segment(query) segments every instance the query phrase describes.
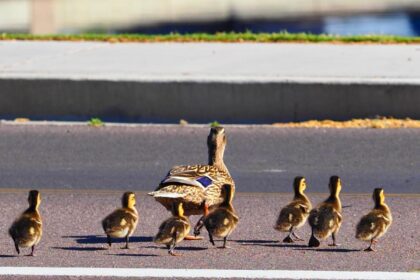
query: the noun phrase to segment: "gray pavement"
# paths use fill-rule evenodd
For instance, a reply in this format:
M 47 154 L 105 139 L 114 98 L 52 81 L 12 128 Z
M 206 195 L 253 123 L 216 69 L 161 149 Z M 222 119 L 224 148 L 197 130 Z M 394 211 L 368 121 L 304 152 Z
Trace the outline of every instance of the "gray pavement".
M 352 206 L 343 209 L 343 225 L 337 239 L 342 245 L 337 248 L 330 248 L 325 241 L 319 249 L 309 249 L 305 246 L 310 234 L 308 224 L 297 231 L 306 241 L 293 244 L 283 244 L 279 242 L 285 236 L 272 228 L 281 207 L 290 200 L 292 194 L 238 194 L 233 202 L 240 217 L 240 223 L 231 236 L 230 249 L 224 250 L 211 247 L 204 229 L 202 241 L 183 242 L 179 245 L 178 252 L 183 254 L 182 258 L 168 256 L 166 249 L 152 242 L 152 238 L 156 233 L 159 225 L 169 214 L 162 206 L 143 193 L 138 193 L 138 201 L 137 208 L 140 214 L 140 223 L 133 237 L 130 250 L 121 249 L 122 241 L 115 243 L 112 249 L 106 250 L 105 238 L 100 225 L 101 219 L 120 204 L 121 191 L 91 192 L 72 190 L 70 191 L 42 191 L 43 201 L 40 209 L 44 224 L 44 235 L 34 257 L 16 256 L 11 239 L 7 235 L 7 228 L 16 216 L 27 207 L 27 193 L 22 191 L 0 191 L 0 202 L 2 207 L 0 239 L 1 253 L 0 258 L 1 266 L 105 267 L 124 267 L 242 269 L 318 270 L 371 271 L 411 271 L 420 267 L 418 228 L 418 213 L 412 210 L 420 207 L 420 198 L 416 196 L 409 197 L 395 196 L 388 197 L 387 201 L 393 212 L 394 222 L 389 231 L 378 243 L 378 252 L 372 253 L 360 252 L 367 244 L 354 239 L 355 225 L 360 217 L 372 207 L 371 195 L 342 195 L 343 204 Z M 311 200 L 315 204 L 324 199 L 323 195 L 310 195 Z M 197 217 L 192 217 L 192 222 L 196 222 Z
M 150 125 L 141 125 L 93 128 L 86 125 L 12 125 L 2 123 L 0 127 L 0 189 L 27 189 L 32 188 L 59 189 L 125 190 L 148 191 L 153 190 L 173 165 L 206 163 L 207 157 L 206 138 L 209 130 L 208 126 Z M 293 177 L 301 174 L 307 177 L 309 192 L 327 192 L 328 177 L 335 174 L 343 177 L 343 193 L 370 193 L 374 187 L 383 187 L 387 193 L 420 193 L 420 158 L 420 129 L 298 129 L 278 128 L 270 126 L 226 126 L 228 141 L 225 160 L 236 182 L 238 192 L 291 192 Z
M 135 43 L 119 44 L 84 42 L 42 42 L 0 41 L 0 85 L 2 92 L 0 99 L 0 118 L 27 117 L 38 119 L 85 119 L 96 117 L 128 121 L 178 122 L 180 118 L 202 123 L 217 120 L 229 123 L 265 123 L 316 118 L 346 119 L 356 117 L 372 117 L 376 115 L 419 118 L 420 94 L 420 47 L 416 45 L 323 44 L 187 43 Z

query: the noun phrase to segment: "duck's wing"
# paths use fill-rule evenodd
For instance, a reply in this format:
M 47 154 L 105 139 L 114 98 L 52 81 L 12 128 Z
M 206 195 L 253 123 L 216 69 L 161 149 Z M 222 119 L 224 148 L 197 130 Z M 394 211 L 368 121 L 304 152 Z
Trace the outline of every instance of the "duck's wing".
M 186 165 L 182 166 L 176 166 L 171 169 L 166 176 L 161 182 L 159 186 L 154 193 L 159 190 L 172 183 L 198 187 L 204 191 L 209 187 L 213 185 L 218 185 L 222 182 L 230 182 L 229 180 L 230 176 L 225 172 L 221 170 L 214 166 L 208 165 Z
M 390 223 L 390 219 L 381 213 L 378 213 L 374 210 L 362 217 L 356 227 L 356 238 L 363 240 L 370 240 L 379 236 L 383 234 L 386 230 Z
M 103 228 L 105 232 L 113 232 L 122 231 L 126 229 L 126 228 L 130 228 L 137 220 L 137 217 L 132 213 L 131 212 L 121 208 L 116 210 L 106 217 L 102 222 Z

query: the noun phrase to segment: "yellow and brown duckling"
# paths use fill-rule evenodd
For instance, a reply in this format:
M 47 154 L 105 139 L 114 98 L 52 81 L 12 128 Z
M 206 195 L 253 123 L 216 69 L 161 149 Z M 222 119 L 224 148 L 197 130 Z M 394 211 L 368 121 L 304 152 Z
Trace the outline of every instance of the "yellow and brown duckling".
M 392 217 L 390 209 L 385 202 L 385 196 L 383 188 L 375 188 L 373 194 L 373 198 L 375 205 L 373 209 L 366 215 L 362 217 L 358 224 L 356 228 L 356 238 L 360 240 L 366 241 L 370 241 L 370 246 L 363 251 L 376 251 L 373 247 L 377 240 L 386 233 L 392 222 Z
M 330 246 L 336 246 L 340 245 L 336 243 L 336 236 L 341 226 L 342 222 L 342 210 L 341 201 L 339 195 L 342 187 L 341 183 L 341 179 L 337 176 L 331 176 L 329 183 L 330 196 L 323 202 L 310 212 L 308 220 L 312 230 L 311 238 L 310 238 L 308 246 L 311 247 L 319 247 L 320 243 L 319 239 L 323 240 L 331 235 L 333 242 Z
M 226 248 L 227 239 L 236 227 L 238 223 L 239 219 L 234 208 L 232 204 L 233 196 L 233 189 L 231 185 L 225 184 L 222 188 L 222 192 L 224 199 L 222 203 L 219 207 L 208 213 L 208 206 L 205 202 L 204 209 L 204 215 L 199 221 L 196 226 L 194 230 L 194 235 L 199 235 L 202 227 L 205 226 L 208 232 L 210 241 L 214 246 L 215 244 L 212 236 L 223 238 L 224 242 L 222 248 Z
M 109 247 L 111 247 L 112 243 L 112 238 L 125 238 L 126 244 L 122 249 L 129 249 L 129 238 L 134 232 L 137 226 L 139 218 L 138 213 L 136 207 L 136 198 L 134 192 L 125 192 L 122 197 L 122 208 L 118 208 L 102 220 L 102 226 L 106 234 Z
M 311 203 L 307 196 L 304 193 L 306 186 L 306 182 L 305 178 L 299 176 L 294 179 L 293 187 L 294 189 L 294 197 L 292 201 L 281 210 L 276 223 L 275 229 L 282 232 L 289 232 L 288 236 L 282 242 L 288 243 L 292 243 L 295 241 L 304 241 L 293 231 L 298 228 L 304 225 L 308 217 L 312 207 Z M 293 240 L 292 236 L 297 239 Z
M 41 197 L 39 191 L 35 190 L 30 190 L 28 198 L 29 208 L 23 212 L 21 216 L 14 221 L 9 230 L 9 235 L 12 237 L 17 253 L 20 254 L 20 250 L 19 247 L 31 247 L 31 253 L 27 256 L 34 256 L 35 246 L 40 242 L 42 235 L 42 220 L 39 212 L 39 208 L 41 201 Z
M 178 256 L 180 255 L 174 252 L 175 246 L 179 243 L 186 237 L 190 230 L 191 226 L 188 218 L 184 215 L 183 202 L 174 202 L 171 210 L 172 216 L 163 222 L 160 226 L 158 232 L 154 238 L 154 242 L 160 244 L 166 244 L 169 254 L 173 256 Z

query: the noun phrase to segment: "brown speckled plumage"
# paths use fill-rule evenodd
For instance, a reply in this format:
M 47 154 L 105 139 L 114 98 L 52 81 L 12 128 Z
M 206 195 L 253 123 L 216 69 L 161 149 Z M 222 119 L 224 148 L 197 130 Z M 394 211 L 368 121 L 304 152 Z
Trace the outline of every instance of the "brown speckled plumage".
M 207 205 L 205 205 L 205 211 L 204 216 L 200 219 L 195 228 L 193 232 L 197 235 L 200 234 L 200 231 L 203 226 L 205 226 L 209 235 L 210 241 L 214 246 L 213 236 L 225 239 L 223 246 L 225 249 L 228 236 L 231 234 L 238 224 L 239 218 L 232 204 L 233 196 L 233 190 L 231 185 L 225 184 L 222 188 L 223 201 L 220 206 L 209 213 L 207 213 Z
M 42 228 L 42 220 L 38 209 L 41 202 L 41 197 L 39 191 L 35 190 L 31 190 L 28 197 L 29 207 L 21 216 L 14 221 L 9 230 L 9 234 L 12 238 L 14 242 L 17 253 L 20 254 L 19 247 L 31 247 L 32 249 L 29 255 L 33 257 L 35 247 L 40 241 L 43 233 Z
M 357 225 L 356 230 L 356 238 L 365 241 L 370 241 L 370 246 L 364 251 L 374 251 L 373 244 L 377 242 L 377 240 L 385 234 L 392 223 L 393 220 L 390 209 L 386 203 L 385 205 L 385 197 L 383 189 L 379 188 L 376 188 L 373 193 L 373 199 L 375 203 L 375 207 L 367 214 L 363 216 Z
M 138 213 L 135 207 L 136 203 L 135 194 L 131 192 L 127 192 L 123 194 L 122 201 L 122 208 L 117 209 L 103 219 L 102 224 L 104 230 L 107 237 L 109 248 L 112 244 L 112 238 L 125 238 L 126 242 L 124 249 L 129 249 L 129 238 L 134 232 L 137 226 L 139 218 Z
M 189 165 L 175 166 L 170 170 L 165 178 L 154 192 L 149 193 L 168 210 L 171 210 L 173 202 L 182 202 L 186 216 L 203 214 L 202 204 L 204 200 L 208 203 L 209 207 L 213 209 L 219 205 L 223 200 L 221 193 L 221 185 L 228 184 L 232 185 L 234 191 L 234 182 L 227 168 L 224 163 L 223 158 L 226 142 L 226 138 L 223 127 L 216 127 L 211 129 L 208 139 L 209 165 Z M 205 186 L 199 183 L 198 180 L 204 177 L 210 181 L 209 185 Z
M 284 242 L 291 243 L 295 241 L 292 238 L 293 235 L 297 240 L 301 241 L 301 239 L 294 233 L 294 229 L 299 228 L 304 225 L 308 217 L 312 207 L 311 203 L 308 198 L 304 193 L 304 191 L 306 188 L 306 181 L 304 177 L 296 177 L 293 184 L 295 196 L 291 202 L 283 208 L 281 210 L 276 223 L 275 228 L 276 230 L 284 232 L 289 232 L 289 235 L 282 241 Z
M 336 236 L 341 226 L 342 222 L 342 218 L 341 211 L 342 213 L 341 201 L 339 195 L 341 188 L 341 179 L 337 176 L 331 176 L 329 184 L 330 194 L 327 200 L 323 202 L 310 212 L 308 220 L 312 230 L 312 234 L 308 246 L 313 247 L 317 247 L 321 244 L 318 239 L 325 239 L 331 235 L 332 235 L 333 242 L 330 246 L 337 246 L 336 240 Z
M 168 253 L 172 255 L 176 255 L 174 251 L 175 246 L 185 238 L 189 232 L 191 228 L 188 218 L 184 216 L 183 206 L 182 202 L 174 202 L 171 208 L 172 216 L 163 222 L 160 226 L 158 232 L 154 238 L 154 242 L 160 244 L 165 244 L 168 249 Z

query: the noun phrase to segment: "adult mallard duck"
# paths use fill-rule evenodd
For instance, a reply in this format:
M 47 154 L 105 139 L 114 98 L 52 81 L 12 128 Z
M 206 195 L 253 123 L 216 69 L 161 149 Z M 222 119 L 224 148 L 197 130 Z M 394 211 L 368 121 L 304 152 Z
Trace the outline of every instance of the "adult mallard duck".
M 41 202 L 41 197 L 39 191 L 35 190 L 31 190 L 28 197 L 29 207 L 26 211 L 24 211 L 20 217 L 14 221 L 9 230 L 9 235 L 12 237 L 17 253 L 20 254 L 20 250 L 19 247 L 31 247 L 31 253 L 27 256 L 34 256 L 35 246 L 40 242 L 42 235 L 42 220 L 40 214 L 38 210 Z
M 392 217 L 390 209 L 385 203 L 385 199 L 384 190 L 381 188 L 375 188 L 373 194 L 373 198 L 375 205 L 373 209 L 366 215 L 362 217 L 358 224 L 356 228 L 356 238 L 365 241 L 370 241 L 370 246 L 363 251 L 375 251 L 373 244 L 377 242 L 377 240 L 386 233 L 392 222 Z
M 179 256 L 174 251 L 176 245 L 180 242 L 186 237 L 190 230 L 191 226 L 188 218 L 184 216 L 183 206 L 182 202 L 174 202 L 171 209 L 172 216 L 166 220 L 160 225 L 159 230 L 157 234 L 154 238 L 154 242 L 160 244 L 165 244 L 168 249 L 168 253 L 173 256 Z
M 226 244 L 228 236 L 231 234 L 236 227 L 238 223 L 239 219 L 232 204 L 233 197 L 232 186 L 227 184 L 222 186 L 222 191 L 224 198 L 223 204 L 220 204 L 218 208 L 208 213 L 208 207 L 205 202 L 205 208 L 204 215 L 197 224 L 194 229 L 194 234 L 199 235 L 202 227 L 205 226 L 208 232 L 210 242 L 215 245 L 213 238 L 213 236 L 223 238 L 224 242 L 222 248 L 227 248 Z
M 136 207 L 136 200 L 134 192 L 125 192 L 122 197 L 122 208 L 118 208 L 102 220 L 102 226 L 107 236 L 107 241 L 110 248 L 112 244 L 112 238 L 125 238 L 126 244 L 122 249 L 129 249 L 129 238 L 134 232 L 137 226 L 138 222 L 138 213 Z
M 234 194 L 234 182 L 223 160 L 224 153 L 227 141 L 224 128 L 219 126 L 211 128 L 207 141 L 209 158 L 208 165 L 192 165 L 176 166 L 171 169 L 154 192 L 149 193 L 168 210 L 171 210 L 172 205 L 175 201 L 182 202 L 186 216 L 195 215 L 199 215 L 203 213 L 203 201 L 206 201 L 210 209 L 215 208 L 223 202 L 223 197 L 221 193 L 221 189 L 224 184 L 228 184 L 232 185 L 232 191 Z
M 289 232 L 288 236 L 282 242 L 289 243 L 294 243 L 292 236 L 296 238 L 296 241 L 304 241 L 299 237 L 298 237 L 294 231 L 294 229 L 299 228 L 304 225 L 309 215 L 309 213 L 312 207 L 311 203 L 307 196 L 304 193 L 306 186 L 306 182 L 305 178 L 299 176 L 294 179 L 293 187 L 294 189 L 294 196 L 293 200 L 289 204 L 282 208 L 278 217 L 275 227 L 276 230 L 284 232 Z
M 340 245 L 336 243 L 336 236 L 341 226 L 342 220 L 342 216 L 341 214 L 342 210 L 341 201 L 339 196 L 341 189 L 341 179 L 337 176 L 332 176 L 329 182 L 330 196 L 323 202 L 310 212 L 308 220 L 312 230 L 311 238 L 310 238 L 308 246 L 311 247 L 319 247 L 320 243 L 318 239 L 325 239 L 331 235 L 333 242 L 330 246 L 336 246 Z

